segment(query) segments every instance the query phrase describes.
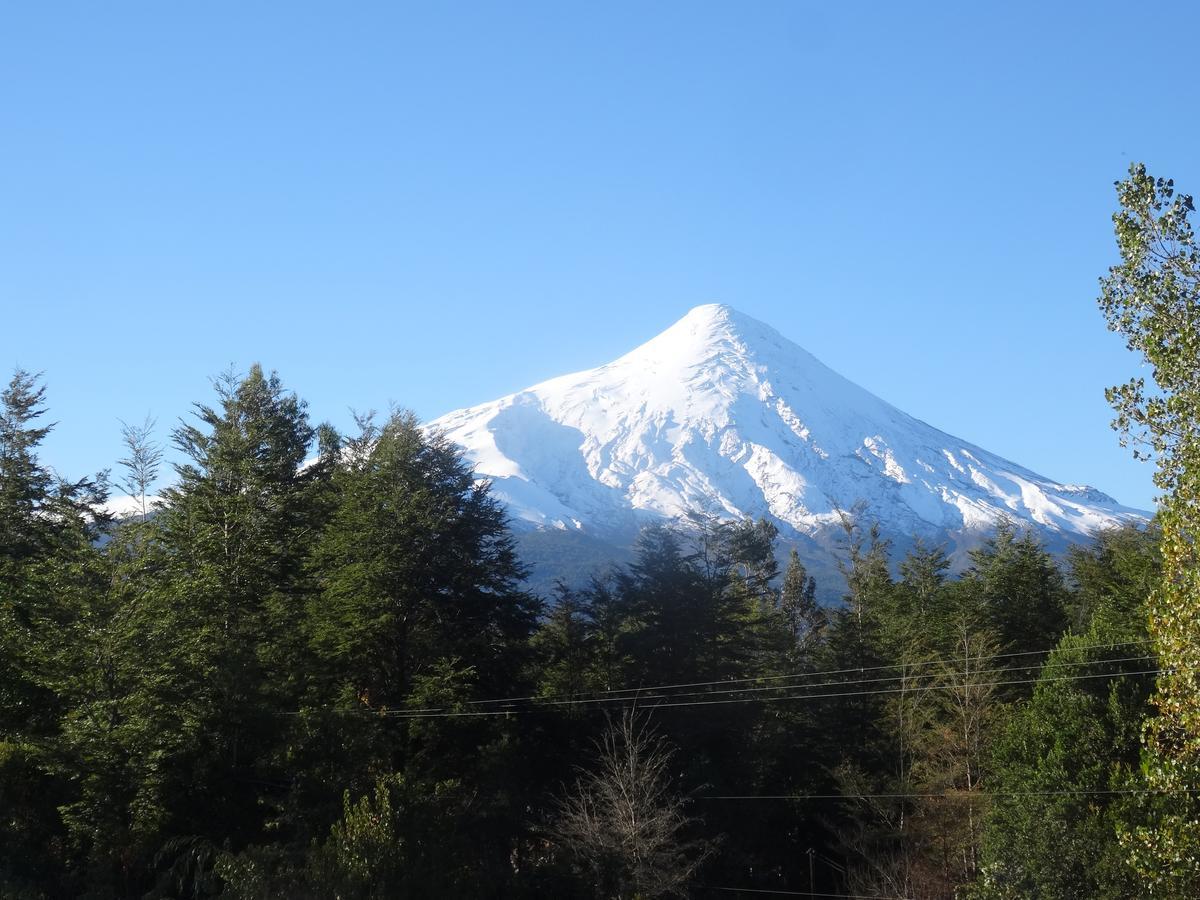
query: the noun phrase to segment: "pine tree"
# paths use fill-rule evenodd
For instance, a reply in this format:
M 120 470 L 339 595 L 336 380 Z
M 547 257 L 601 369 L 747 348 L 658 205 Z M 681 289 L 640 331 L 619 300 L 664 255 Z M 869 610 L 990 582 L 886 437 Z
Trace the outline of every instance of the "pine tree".
M 586 600 L 560 581 L 556 585 L 549 612 L 534 637 L 533 646 L 539 657 L 541 676 L 539 691 L 543 697 L 558 699 L 570 699 L 588 695 L 601 687 L 593 681 L 596 654 L 593 623 L 589 619 Z
M 1055 645 L 1069 624 L 1067 614 L 1068 595 L 1062 569 L 1031 531 L 1019 534 L 1013 523 L 1003 520 L 998 523 L 994 534 L 983 547 L 971 553 L 972 565 L 963 580 L 969 601 L 975 608 L 959 612 L 980 617 L 980 624 L 993 629 L 1006 651 L 1045 650 Z M 1022 664 L 1033 662 L 1035 657 L 1023 656 L 1016 661 Z
M 320 588 L 309 604 L 307 620 L 313 646 L 330 678 L 348 687 L 364 708 L 402 706 L 433 663 L 454 658 L 466 661 L 475 671 L 476 690 L 493 693 L 511 686 L 522 663 L 518 648 L 530 634 L 538 605 L 519 588 L 524 571 L 515 554 L 504 511 L 484 483 L 478 483 L 453 446 L 442 437 L 425 434 L 413 416 L 397 412 L 377 433 L 367 421 L 335 475 L 337 505 L 309 564 Z
M 992 754 L 994 804 L 987 826 L 979 896 L 992 898 L 1036 896 L 1056 900 L 1084 897 L 1112 900 L 1138 895 L 1143 884 L 1128 865 L 1117 835 L 1144 822 L 1144 813 L 1129 790 L 1137 790 L 1140 732 L 1147 715 L 1153 677 L 1144 673 L 1155 666 L 1146 648 L 1145 600 L 1159 564 L 1155 533 L 1130 527 L 1101 535 L 1090 547 L 1077 548 L 1071 555 L 1077 607 L 1084 614 L 1078 634 L 1066 636 L 1046 661 L 1032 695 L 1002 728 Z
M 0 396 L 0 809 L 0 893 L 17 893 L 37 883 L 65 892 L 67 882 L 55 880 L 68 869 L 57 806 L 70 801 L 70 778 L 56 777 L 55 746 L 60 718 L 65 710 L 68 685 L 78 661 L 72 636 L 88 626 L 90 602 L 104 585 L 95 542 L 109 522 L 100 507 L 106 496 L 103 478 L 67 482 L 57 477 L 38 457 L 39 447 L 53 426 L 39 423 L 45 414 L 45 390 L 38 377 L 19 369 Z
M 17 371 L 0 398 L 3 408 L 0 418 L 0 642 L 0 732 L 10 739 L 29 730 L 42 715 L 38 710 L 54 701 L 47 691 L 38 685 L 29 660 L 30 641 L 44 615 L 45 598 L 38 584 L 36 566 L 53 555 L 57 524 L 51 510 L 54 499 L 54 475 L 37 459 L 37 448 L 53 427 L 34 424 L 44 413 L 44 389 L 30 373 Z
M 306 567 L 315 587 L 307 603 L 304 627 L 312 653 L 314 677 L 299 716 L 304 732 L 291 751 L 298 762 L 292 793 L 298 828 L 317 829 L 345 788 L 356 794 L 369 790 L 380 772 L 397 774 L 415 791 L 457 778 L 476 798 L 472 822 L 479 827 L 470 861 L 475 878 L 502 883 L 511 877 L 510 857 L 525 814 L 520 797 L 530 775 L 516 725 L 494 716 L 454 715 L 480 709 L 475 700 L 529 694 L 530 640 L 541 605 L 520 586 L 525 572 L 516 555 L 503 508 L 445 437 L 424 431 L 412 414 L 397 412 L 380 428 L 363 416 L 358 435 L 345 441 L 333 477 L 333 508 Z M 433 852 L 433 834 L 412 838 Z
M 303 565 L 319 526 L 320 504 L 316 502 L 328 461 L 305 467 L 315 436 L 302 401 L 284 389 L 279 377 L 255 365 L 243 379 L 229 374 L 216 381 L 217 405 L 196 404 L 197 423 L 180 425 L 173 441 L 186 460 L 176 466 L 177 484 L 163 493 L 164 507 L 147 525 L 157 571 L 144 592 L 132 578 L 128 587 L 138 594 L 128 651 L 141 653 L 137 683 L 130 693 L 125 741 L 139 756 L 130 827 L 147 846 L 154 845 L 165 871 L 190 871 L 202 878 L 222 842 L 236 848 L 256 838 L 287 797 L 279 764 L 306 668 L 296 657 L 303 649 L 301 624 L 307 585 Z
M 886 613 L 894 620 L 890 638 L 893 645 L 907 652 L 916 651 L 918 655 L 948 651 L 959 637 L 958 628 L 962 621 L 962 611 L 954 609 L 956 605 L 946 589 L 950 560 L 941 546 L 927 546 L 919 537 L 899 565 L 900 579 L 892 595 L 894 607 Z
M 894 583 L 890 573 L 890 542 L 883 538 L 877 521 L 864 524 L 862 510 L 842 511 L 838 512 L 843 533 L 843 555 L 837 563 L 847 586 L 843 606 L 832 613 L 826 648 L 825 667 L 833 669 L 868 668 L 882 664 L 885 652 L 881 613 L 890 606 Z M 855 707 L 861 731 L 869 717 L 867 707 L 871 700 L 847 705 Z
M 862 510 L 839 511 L 843 536 L 843 557 L 838 563 L 847 587 L 843 605 L 832 612 L 820 660 L 820 668 L 845 674 L 845 680 L 854 681 L 853 671 L 861 670 L 860 682 L 890 663 L 883 640 L 880 612 L 887 605 L 894 586 L 889 570 L 889 545 L 881 536 L 877 522 L 864 524 Z M 849 696 L 828 698 L 815 704 L 814 714 L 824 722 L 823 739 L 829 743 L 823 751 L 843 791 L 891 792 L 895 776 L 896 744 L 890 726 L 885 695 L 869 690 L 873 685 L 865 680 L 857 690 L 853 686 L 843 689 Z M 849 855 L 864 856 L 864 845 L 874 845 L 873 826 L 863 830 L 850 814 L 848 830 L 844 821 L 832 823 L 835 839 Z M 890 823 L 883 830 L 892 832 Z
M 142 423 L 132 425 L 122 422 L 122 440 L 128 455 L 118 461 L 127 473 L 120 484 L 130 495 L 139 501 L 140 514 L 143 521 L 148 517 L 147 493 L 157 479 L 163 456 L 163 448 L 152 439 L 156 422 L 149 414 Z
M 77 873 L 97 895 L 135 888 L 160 844 L 146 788 L 160 780 L 175 760 L 162 754 L 173 741 L 151 693 L 145 690 L 147 678 L 155 675 L 156 648 L 147 646 L 146 616 L 165 562 L 151 522 L 132 516 L 117 523 L 104 547 L 104 583 L 88 597 L 86 613 L 64 637 L 72 663 L 59 689 L 65 703 L 55 757 L 55 771 L 76 785 L 75 795 L 58 806 L 76 859 Z
M 714 603 L 713 586 L 719 582 L 723 561 L 719 558 L 714 537 L 703 532 L 692 536 L 696 547 L 689 560 L 680 533 L 664 525 L 653 525 L 641 530 L 634 560 L 621 587 L 628 625 L 623 643 L 631 662 L 628 686 L 663 684 L 700 680 L 707 649 L 713 641 Z
M 40 463 L 36 455 L 38 447 L 52 429 L 52 425 L 36 426 L 35 422 L 44 415 L 45 387 L 38 384 L 38 376 L 18 369 L 0 397 L 3 409 L 0 419 L 0 560 L 9 567 L 49 550 L 51 519 L 37 514 L 52 501 L 54 481 L 52 473 Z
M 810 651 L 815 644 L 827 622 L 826 614 L 816 601 L 816 579 L 809 575 L 794 547 L 790 552 L 780 595 L 780 604 L 796 648 L 803 655 Z

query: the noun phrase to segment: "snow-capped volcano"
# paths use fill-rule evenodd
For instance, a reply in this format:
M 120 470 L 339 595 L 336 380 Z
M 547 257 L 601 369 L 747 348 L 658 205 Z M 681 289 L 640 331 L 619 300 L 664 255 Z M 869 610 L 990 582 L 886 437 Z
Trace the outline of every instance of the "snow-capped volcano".
M 813 537 L 837 521 L 836 508 L 848 509 L 860 502 L 894 534 L 955 537 L 991 528 L 1000 516 L 1034 526 L 1056 544 L 1082 539 L 1102 528 L 1146 517 L 1090 487 L 1058 483 L 917 420 L 842 377 L 770 327 L 721 304 L 696 307 L 657 337 L 605 366 L 553 379 L 483 405 L 450 413 L 430 423 L 458 445 L 519 522 L 598 534 L 624 532 L 651 519 L 676 517 L 698 509 L 730 517 L 767 515 L 788 535 Z

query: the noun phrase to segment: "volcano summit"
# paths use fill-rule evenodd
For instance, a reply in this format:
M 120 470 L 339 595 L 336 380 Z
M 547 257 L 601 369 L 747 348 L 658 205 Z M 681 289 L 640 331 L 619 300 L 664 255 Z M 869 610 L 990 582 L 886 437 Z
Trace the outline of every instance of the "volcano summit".
M 485 404 L 447 414 L 430 424 L 460 446 L 479 476 L 491 480 L 495 495 L 507 505 L 516 526 L 570 531 L 625 545 L 640 525 L 700 510 L 726 518 L 766 516 L 780 527 L 781 537 L 818 552 L 838 523 L 838 510 L 860 505 L 900 544 L 915 536 L 943 543 L 959 558 L 1003 517 L 1036 530 L 1053 549 L 1085 539 L 1099 530 L 1147 517 L 1091 487 L 1057 482 L 928 425 L 848 381 L 769 326 L 724 305 L 697 306 L 665 332 L 609 364 L 550 380 Z

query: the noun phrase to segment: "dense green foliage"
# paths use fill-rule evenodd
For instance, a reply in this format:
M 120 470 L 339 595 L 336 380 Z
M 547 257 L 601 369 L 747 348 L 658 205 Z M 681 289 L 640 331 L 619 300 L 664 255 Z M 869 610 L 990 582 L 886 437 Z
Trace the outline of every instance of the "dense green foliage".
M 1153 178 L 1140 163 L 1132 165 L 1128 179 L 1116 185 L 1120 208 L 1113 218 L 1121 260 L 1102 281 L 1100 303 L 1110 328 L 1125 336 L 1129 349 L 1138 352 L 1151 367 L 1152 384 L 1139 377 L 1107 391 L 1123 441 L 1134 441 L 1137 455 L 1155 460 L 1155 484 L 1160 489 L 1163 571 L 1150 602 L 1150 633 L 1163 664 L 1153 701 L 1160 714 L 1148 722 L 1145 738 L 1145 785 L 1159 794 L 1152 822 L 1128 835 L 1132 860 L 1156 896 L 1185 898 L 1200 895 L 1200 639 L 1200 365 L 1200 250 L 1190 218 L 1195 211 L 1191 196 L 1177 193 L 1171 180 Z
M 310 423 L 304 403 L 256 366 L 246 377 L 218 379 L 215 399 L 172 435 L 183 460 L 159 508 L 114 522 L 102 514 L 105 479 L 62 482 L 39 459 L 45 402 L 38 378 L 18 371 L 0 401 L 0 897 L 123 898 L 639 897 L 712 894 L 712 887 L 911 898 L 1121 898 L 1142 892 L 1147 834 L 1187 835 L 1186 806 L 1161 790 L 1165 724 L 1152 725 L 1151 794 L 1140 757 L 1164 642 L 1159 528 L 1113 531 L 1058 561 L 1032 536 L 1003 521 L 956 574 L 945 549 L 920 543 L 898 560 L 865 510 L 842 513 L 842 603 L 820 607 L 815 582 L 768 521 L 722 521 L 702 515 L 642 532 L 631 561 L 534 597 L 501 508 L 446 441 L 401 412 L 346 437 Z M 146 428 L 126 430 L 128 483 L 143 493 L 160 454 Z
M 1200 890 L 1200 366 L 1200 255 L 1190 222 L 1193 201 L 1136 164 L 1118 188 L 1116 230 L 1121 260 L 1101 283 L 1105 318 L 1152 367 L 1152 376 L 1109 390 L 1123 436 L 1154 461 L 1163 505 L 1153 526 L 1109 532 L 1058 561 L 1032 536 L 1003 521 L 956 573 L 945 548 L 920 543 L 898 560 L 867 510 L 841 514 L 843 602 L 822 608 L 814 580 L 768 521 L 725 522 L 703 515 L 643 531 L 629 561 L 535 597 L 501 507 L 448 443 L 401 412 L 346 436 L 310 422 L 305 404 L 262 368 L 215 381 L 216 397 L 171 435 L 182 462 L 156 510 L 146 500 L 163 457 L 152 422 L 125 428 L 124 488 L 138 498 L 138 514 L 116 521 L 105 514 L 107 474 L 68 482 L 39 457 L 51 425 L 39 376 L 18 370 L 0 394 L 0 898 L 653 897 L 747 890 L 936 899 L 1195 897 Z
M 1103 535 L 1093 548 L 1075 550 L 1071 560 L 1082 622 L 1077 633 L 1065 636 L 1048 659 L 1030 701 L 1015 708 L 993 751 L 996 797 L 984 844 L 984 897 L 1121 898 L 1138 895 L 1138 880 L 1116 839 L 1118 828 L 1127 828 L 1141 819 L 1135 791 L 1140 733 L 1153 680 L 1154 658 L 1146 638 L 1144 601 L 1159 570 L 1157 534 L 1130 530 Z M 1061 677 L 1070 671 L 1120 676 L 1072 680 Z

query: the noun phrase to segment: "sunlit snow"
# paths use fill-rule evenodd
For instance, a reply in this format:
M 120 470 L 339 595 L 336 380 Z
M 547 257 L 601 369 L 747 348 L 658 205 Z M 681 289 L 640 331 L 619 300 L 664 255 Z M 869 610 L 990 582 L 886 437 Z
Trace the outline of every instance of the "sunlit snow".
M 696 507 L 725 516 L 771 516 L 781 525 L 807 534 L 829 523 L 836 508 L 865 502 L 870 513 L 894 529 L 911 533 L 984 529 L 1003 516 L 1072 538 L 1145 516 L 1092 488 L 1055 482 L 921 422 L 843 378 L 770 327 L 728 307 L 714 304 L 697 307 L 657 337 L 608 365 L 554 379 L 483 405 L 451 413 L 430 424 L 461 446 L 480 477 L 489 478 L 515 518 L 535 525 L 600 530 L 623 529 L 651 517 L 677 517 Z

